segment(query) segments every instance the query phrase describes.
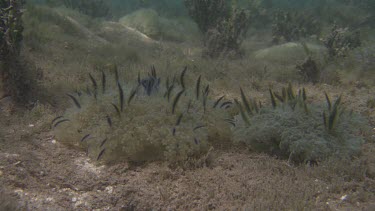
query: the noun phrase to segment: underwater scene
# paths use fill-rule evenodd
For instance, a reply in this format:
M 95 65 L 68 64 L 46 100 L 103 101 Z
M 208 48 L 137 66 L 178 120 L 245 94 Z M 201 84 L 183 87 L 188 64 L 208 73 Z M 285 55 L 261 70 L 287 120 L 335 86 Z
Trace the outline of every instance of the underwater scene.
M 375 0 L 0 0 L 0 211 L 45 210 L 57 211 L 74 210 L 287 210 L 375 210 Z

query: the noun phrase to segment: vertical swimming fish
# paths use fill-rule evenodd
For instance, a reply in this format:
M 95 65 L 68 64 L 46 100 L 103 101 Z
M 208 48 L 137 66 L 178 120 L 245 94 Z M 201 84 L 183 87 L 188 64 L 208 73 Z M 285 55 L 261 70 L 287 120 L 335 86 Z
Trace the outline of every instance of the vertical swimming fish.
M 112 127 L 112 121 L 110 117 L 110 116 L 107 115 L 106 117 L 108 125 L 111 127 Z
M 185 89 L 184 77 L 186 73 L 187 69 L 187 66 L 185 66 L 184 69 L 181 74 L 180 78 L 180 82 L 183 89 Z
M 76 106 L 77 106 L 80 110 L 81 106 L 77 99 L 72 95 L 67 93 L 66 95 L 70 97 L 73 101 Z
M 213 108 L 216 108 L 217 106 L 220 102 L 225 96 L 224 94 L 222 97 L 221 97 L 214 103 Z
M 96 99 L 98 91 L 96 90 L 98 90 L 98 86 L 96 81 L 95 78 L 90 74 L 92 73 L 89 73 L 90 81 L 91 79 L 94 89 L 94 98 Z
M 180 124 L 183 117 L 183 113 L 181 113 L 178 118 L 176 124 L 176 126 L 180 126 L 178 125 Z
M 172 114 L 174 114 L 175 110 L 175 109 L 180 98 L 184 92 L 186 90 L 183 90 L 179 92 L 176 96 L 173 103 L 172 108 Z
M 80 141 L 80 142 L 84 142 L 86 139 L 90 137 L 90 134 L 88 134 L 84 136 Z
M 116 112 L 117 113 L 119 117 L 121 117 L 121 113 L 120 110 L 115 104 L 111 103 L 111 105 L 115 108 Z
M 137 92 L 139 86 L 137 86 L 131 93 L 128 100 L 128 106 L 132 100 L 135 96 Z
M 116 84 L 118 85 L 119 95 L 120 111 L 123 112 L 124 102 L 124 95 L 123 90 L 119 82 Z
M 101 142 L 100 147 L 100 148 L 106 143 L 108 139 L 106 138 Z
M 197 80 L 196 87 L 196 99 L 198 100 L 199 99 L 200 89 L 201 79 L 201 75 L 200 75 Z
M 98 156 L 97 159 L 97 161 L 101 158 L 105 151 L 105 149 L 101 150 L 101 151 Z
M 106 88 L 106 76 L 104 72 L 102 70 L 102 92 L 104 95 Z

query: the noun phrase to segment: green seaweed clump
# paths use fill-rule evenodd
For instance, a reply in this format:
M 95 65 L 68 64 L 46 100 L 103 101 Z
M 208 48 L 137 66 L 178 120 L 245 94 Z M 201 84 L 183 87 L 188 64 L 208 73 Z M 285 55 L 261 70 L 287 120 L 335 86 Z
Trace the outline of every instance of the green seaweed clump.
M 33 82 L 32 77 L 28 74 L 30 74 L 26 67 L 25 62 L 21 57 L 21 48 L 23 37 L 22 33 L 23 29 L 22 14 L 21 10 L 24 2 L 20 0 L 2 0 L 0 3 L 0 76 L 0 99 L 7 96 L 11 96 L 18 102 L 25 103 L 30 99 L 33 86 Z
M 206 33 L 204 42 L 205 46 L 205 50 L 203 54 L 211 58 L 216 58 L 222 56 L 230 56 L 235 58 L 242 55 L 242 52 L 240 51 L 240 47 L 243 37 L 244 37 L 250 22 L 249 19 L 249 14 L 244 10 L 235 9 L 232 13 L 231 17 L 224 20 L 217 25 L 217 27 L 211 29 Z
M 239 122 L 237 127 L 234 130 L 234 140 L 238 143 L 244 143 L 253 150 L 266 153 L 287 159 L 292 162 L 301 163 L 311 161 L 321 161 L 333 156 L 336 157 L 351 157 L 359 154 L 361 150 L 361 146 L 364 142 L 364 138 L 360 135 L 366 128 L 365 121 L 359 116 L 350 112 L 346 112 L 342 107 L 340 98 L 332 105 L 327 95 L 328 110 L 321 105 L 307 104 L 306 92 L 303 88 L 296 96 L 289 85 L 289 88 L 284 88 L 282 94 L 278 94 L 270 89 L 272 107 L 263 107 L 258 112 L 251 115 L 246 115 L 246 120 L 243 114 L 237 118 Z
M 225 19 L 228 14 L 227 0 L 184 0 L 185 5 L 188 10 L 189 14 L 192 18 L 197 24 L 202 33 L 206 33 L 209 29 L 215 28 L 217 24 L 218 24 L 224 19 Z
M 219 122 L 208 112 L 215 108 L 208 108 L 209 85 L 203 87 L 200 77 L 195 87 L 189 88 L 185 81 L 186 67 L 178 79 L 175 75 L 171 81 L 168 76 L 164 87 L 161 83 L 161 78 L 157 76 L 156 71 L 153 67 L 147 78 L 142 78 L 139 74 L 137 82 L 133 84 L 129 83 L 125 86 L 119 81 L 117 70 L 115 76 L 116 83 L 109 84 L 106 75 L 102 72 L 100 84 L 92 74 L 90 78 L 92 85 L 84 91 L 66 95 L 71 99 L 75 106 L 67 110 L 64 115 L 53 120 L 51 125 L 56 135 L 57 139 L 65 143 L 83 148 L 92 159 L 112 162 L 124 160 L 134 162 L 141 162 L 163 160 L 172 163 L 179 163 L 197 159 L 208 151 L 213 144 L 209 144 L 209 134 L 215 132 L 213 123 Z M 218 101 L 216 105 L 223 106 Z M 230 131 L 229 126 L 226 131 Z
M 293 41 L 297 41 L 301 39 L 301 38 L 305 38 L 312 35 L 319 35 L 321 30 L 321 26 L 319 22 L 311 15 L 306 14 L 299 12 L 295 12 L 283 11 L 279 10 L 275 12 L 273 19 L 272 30 L 273 43 L 279 43 L 283 41 L 289 42 Z
M 92 17 L 108 17 L 110 13 L 110 9 L 108 4 L 103 0 L 63 0 L 63 3 L 66 7 L 71 8 L 77 10 L 81 13 Z
M 240 9 L 235 5 L 230 6 L 227 1 L 223 0 L 215 1 L 217 0 L 185 0 L 185 4 L 188 9 L 189 14 L 196 23 L 201 31 L 204 35 L 203 41 L 205 48 L 203 52 L 203 57 L 217 58 L 221 56 L 226 56 L 237 57 L 241 55 L 240 46 L 249 26 L 250 20 L 249 22 L 250 16 L 248 10 Z
M 343 57 L 347 56 L 348 51 L 349 51 L 360 46 L 361 46 L 360 33 L 359 31 L 352 31 L 348 29 L 350 28 L 341 28 L 336 25 L 334 25 L 331 30 L 330 34 L 328 34 L 324 41 L 324 44 L 328 50 L 328 53 L 330 58 L 337 57 Z

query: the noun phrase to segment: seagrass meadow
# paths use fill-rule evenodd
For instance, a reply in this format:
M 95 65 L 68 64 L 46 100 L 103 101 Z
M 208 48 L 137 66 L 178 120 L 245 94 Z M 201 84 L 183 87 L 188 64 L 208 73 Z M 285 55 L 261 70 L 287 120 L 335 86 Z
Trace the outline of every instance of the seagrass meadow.
M 178 0 L 174 1 L 102 0 L 79 0 L 75 1 L 51 0 L 1 0 L 0 8 L 0 210 L 254 210 L 375 210 L 375 54 L 374 1 L 312 0 Z

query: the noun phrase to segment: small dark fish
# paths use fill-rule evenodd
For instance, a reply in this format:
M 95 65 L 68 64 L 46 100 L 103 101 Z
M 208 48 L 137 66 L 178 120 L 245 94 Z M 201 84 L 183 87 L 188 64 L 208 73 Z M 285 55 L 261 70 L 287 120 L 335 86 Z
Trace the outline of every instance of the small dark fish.
M 180 78 L 180 82 L 183 89 L 185 89 L 184 78 L 185 75 L 187 70 L 187 66 L 185 66 L 184 69 L 181 74 Z
M 137 77 L 138 85 L 142 84 L 141 83 L 140 72 L 138 72 L 138 79 Z
M 176 123 L 176 127 L 177 125 L 178 127 L 181 122 L 183 115 L 182 113 L 181 113 L 178 118 Z
M 204 95 L 203 102 L 204 114 L 206 111 L 207 99 L 207 95 Z
M 172 131 L 172 135 L 175 136 L 176 130 L 176 128 L 173 128 Z
M 98 88 L 97 83 L 95 79 L 91 74 L 90 72 L 89 74 L 90 80 L 92 81 L 94 89 L 96 90 Z
M 116 83 L 120 82 L 119 81 L 119 79 L 118 68 L 116 64 L 115 64 L 113 68 L 114 68 L 115 78 Z
M 152 77 L 156 78 L 157 77 L 156 72 L 155 66 L 153 64 L 151 68 L 151 73 Z
M 104 95 L 106 88 L 106 76 L 104 72 L 102 70 L 102 92 Z
M 176 96 L 173 103 L 172 108 L 172 114 L 174 114 L 175 110 L 175 109 L 180 98 L 184 92 L 186 90 L 183 90 L 179 92 Z
M 251 108 L 249 103 L 247 99 L 246 98 L 245 94 L 242 88 L 240 86 L 240 91 L 243 104 L 244 104 L 245 108 L 248 113 L 248 114 L 252 114 L 253 112 L 252 113 L 252 108 Z
M 224 94 L 222 97 L 221 97 L 214 103 L 213 108 L 216 108 L 217 106 L 220 102 L 225 96 Z
M 73 101 L 76 106 L 77 106 L 80 110 L 81 106 L 77 99 L 72 95 L 67 93 L 66 95 L 70 97 Z
M 225 119 L 223 120 L 235 127 L 236 125 L 235 126 L 235 121 L 232 119 Z
M 100 148 L 106 143 L 108 139 L 107 138 L 103 140 L 100 145 Z
M 107 122 L 111 128 L 112 126 L 112 122 L 111 118 L 107 115 L 106 118 L 107 118 Z
M 105 149 L 101 150 L 101 151 L 98 156 L 97 159 L 97 161 L 101 158 L 105 151 Z
M 234 122 L 226 122 L 232 125 L 234 128 L 236 126 Z
M 58 126 L 60 124 L 64 122 L 67 122 L 71 120 L 68 119 L 65 119 L 61 120 L 55 123 L 56 124 L 52 127 L 54 128 Z
M 111 105 L 115 108 L 116 112 L 117 113 L 119 117 L 121 117 L 121 113 L 120 110 L 115 104 L 111 103 Z
M 97 83 L 95 79 L 91 74 L 90 72 L 89 76 L 91 81 L 92 81 L 94 89 L 94 98 L 96 99 L 98 91 L 98 87 Z
M 209 85 L 207 85 L 203 93 L 203 95 L 207 97 L 209 94 Z
M 276 108 L 277 104 L 275 97 L 275 95 L 273 91 L 271 90 L 273 89 L 269 89 L 270 97 L 271 97 L 271 101 L 273 108 Z
M 76 94 L 78 94 L 76 95 L 80 97 L 82 94 L 82 92 L 78 90 L 75 91 Z
M 274 95 L 279 101 L 283 103 L 285 101 L 283 97 L 276 93 L 274 93 Z
M 170 86 L 168 85 L 170 85 L 169 82 L 170 84 L 169 80 L 169 76 L 168 75 L 166 82 L 166 89 L 168 90 Z
M 85 141 L 86 139 L 90 137 L 90 134 L 88 134 L 84 136 L 80 141 L 81 142 Z
M 200 89 L 201 79 L 201 75 L 200 75 L 197 80 L 196 89 L 196 99 L 198 100 L 199 99 Z
M 303 88 L 302 93 L 303 102 L 304 101 L 308 100 L 307 99 L 306 91 L 305 88 Z
M 194 131 L 198 129 L 203 128 L 206 126 L 204 125 L 199 125 L 201 126 L 197 126 L 192 130 Z
M 86 93 L 88 96 L 92 96 L 92 94 L 89 87 L 87 85 L 86 89 Z
M 167 98 L 169 103 L 170 100 L 170 96 L 172 92 L 172 91 L 174 88 L 174 84 L 172 84 L 167 91 Z
M 59 116 L 55 118 L 51 121 L 51 125 L 53 125 L 54 122 L 59 119 L 63 118 L 63 116 Z
M 199 139 L 195 138 L 194 137 L 194 141 L 197 146 L 199 143 Z
M 123 111 L 124 103 L 124 95 L 123 90 L 119 82 L 117 83 L 119 91 L 119 97 L 120 109 L 121 113 Z
M 232 105 L 234 103 L 230 101 L 225 101 L 227 102 L 221 103 L 223 104 L 219 107 L 222 108 L 228 105 Z
M 187 111 L 185 112 L 189 113 L 190 107 L 191 109 L 192 100 L 190 99 L 187 107 Z
M 128 106 L 132 100 L 135 96 L 137 92 L 138 88 L 138 87 L 134 89 L 131 93 L 128 100 Z

